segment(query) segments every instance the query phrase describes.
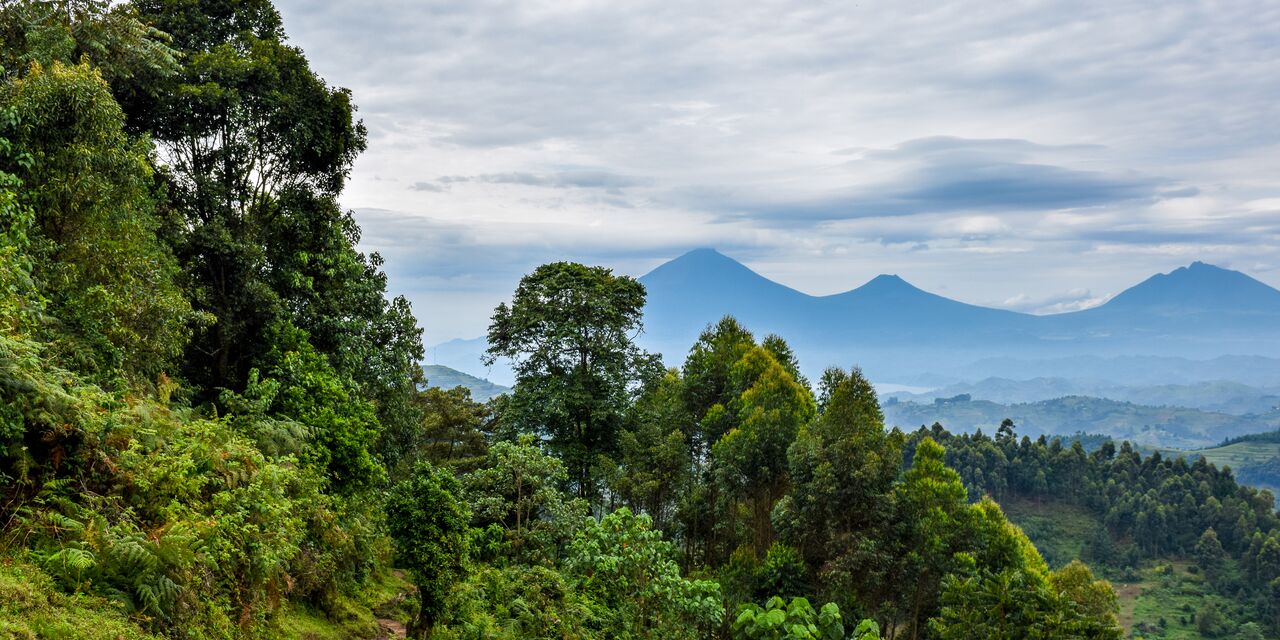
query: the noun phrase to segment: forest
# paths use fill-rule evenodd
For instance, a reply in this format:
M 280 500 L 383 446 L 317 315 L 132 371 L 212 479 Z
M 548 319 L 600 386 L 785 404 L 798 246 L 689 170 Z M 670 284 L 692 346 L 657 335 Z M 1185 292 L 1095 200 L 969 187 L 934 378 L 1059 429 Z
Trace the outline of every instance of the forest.
M 338 200 L 367 135 L 350 93 L 320 78 L 288 39 L 278 11 L 266 0 L 165 0 L 41 2 L 22 0 L 0 8 L 0 631 L 18 638 L 534 638 L 921 639 L 1122 638 L 1117 593 L 1105 578 L 1171 558 L 1190 558 L 1215 591 L 1241 605 L 1229 616 L 1198 611 L 1203 636 L 1280 635 L 1280 526 L 1272 495 L 1237 484 L 1230 471 L 1101 441 L 1088 453 L 1082 444 L 1017 438 L 1010 423 L 992 437 L 887 428 L 874 389 L 854 364 L 807 381 L 783 337 L 755 335 L 730 316 L 706 328 L 678 369 L 636 346 L 646 296 L 643 284 L 605 268 L 558 261 L 531 271 L 491 317 L 488 359 L 509 362 L 517 375 L 513 391 L 479 404 L 464 389 L 427 388 L 419 319 L 389 283 L 378 254 L 359 252 L 360 228 Z M 1045 558 L 999 504 L 1014 498 L 1078 505 L 1106 522 L 1079 558 Z

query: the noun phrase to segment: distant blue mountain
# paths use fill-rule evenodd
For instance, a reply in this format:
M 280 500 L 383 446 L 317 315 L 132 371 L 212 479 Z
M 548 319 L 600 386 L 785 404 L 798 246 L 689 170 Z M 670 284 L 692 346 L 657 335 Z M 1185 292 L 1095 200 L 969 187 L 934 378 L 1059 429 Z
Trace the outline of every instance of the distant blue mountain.
M 766 279 L 733 259 L 710 249 L 698 249 L 672 260 L 639 279 L 648 288 L 645 346 L 665 354 L 669 363 L 678 363 L 702 329 L 729 313 L 760 334 L 777 333 L 790 341 L 810 373 L 830 365 L 848 366 L 857 363 L 887 379 L 925 372 L 963 373 L 963 366 L 976 360 L 1003 357 L 1032 358 L 1151 355 L 1204 359 L 1226 354 L 1280 356 L 1280 291 L 1241 273 L 1198 262 L 1167 274 L 1157 275 L 1121 293 L 1099 308 L 1044 317 L 967 304 L 924 291 L 894 275 L 880 275 L 856 289 L 829 296 L 811 296 Z
M 642 347 L 662 354 L 669 365 L 678 366 L 701 331 L 727 314 L 735 316 L 760 337 L 772 333 L 783 336 L 795 349 L 806 374 L 813 378 L 828 366 L 862 366 L 875 381 L 908 383 L 930 373 L 935 379 L 976 380 L 991 376 L 1017 377 L 1022 369 L 1034 376 L 1066 375 L 1124 384 L 1138 377 L 1150 384 L 1202 379 L 1192 374 L 1199 366 L 1221 374 L 1203 380 L 1231 379 L 1248 384 L 1273 385 L 1280 367 L 1280 291 L 1239 272 L 1198 262 L 1145 280 L 1098 307 L 1070 313 L 1040 316 L 967 304 L 921 290 L 896 275 L 880 275 L 857 288 L 835 295 L 813 296 L 774 282 L 713 249 L 696 249 L 658 267 L 640 278 L 648 292 Z M 452 341 L 429 349 L 428 361 L 507 385 L 512 383 L 510 371 L 501 363 L 488 369 L 480 364 L 485 338 Z M 1223 355 L 1250 356 L 1231 360 L 1226 372 L 1219 364 Z
M 1158 274 L 1119 294 L 1103 305 L 1094 309 L 1078 312 L 1082 316 L 1128 313 L 1174 316 L 1193 314 L 1274 316 L 1280 314 L 1280 291 L 1242 273 L 1197 261 L 1186 267 L 1181 267 L 1167 274 Z

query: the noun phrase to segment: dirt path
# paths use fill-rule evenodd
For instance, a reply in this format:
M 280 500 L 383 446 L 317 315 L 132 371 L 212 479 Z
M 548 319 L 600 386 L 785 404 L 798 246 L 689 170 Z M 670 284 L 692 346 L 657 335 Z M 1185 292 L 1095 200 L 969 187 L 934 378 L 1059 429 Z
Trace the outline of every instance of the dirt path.
M 381 627 L 383 632 L 382 639 L 385 640 L 406 638 L 406 629 L 403 624 L 397 621 L 390 619 L 379 618 L 377 621 Z

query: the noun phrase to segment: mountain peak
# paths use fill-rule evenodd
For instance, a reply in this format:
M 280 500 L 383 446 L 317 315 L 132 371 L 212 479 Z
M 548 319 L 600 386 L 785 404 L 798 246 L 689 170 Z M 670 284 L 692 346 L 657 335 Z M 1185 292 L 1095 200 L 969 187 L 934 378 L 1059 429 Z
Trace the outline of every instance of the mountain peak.
M 895 274 L 880 274 L 853 291 L 863 295 L 899 295 L 922 294 L 932 296 Z
M 1157 274 L 1119 294 L 1101 308 L 1117 309 L 1140 308 L 1157 308 L 1182 311 L 1220 311 L 1273 312 L 1280 311 L 1280 292 L 1273 288 L 1241 272 L 1198 261 L 1165 273 Z

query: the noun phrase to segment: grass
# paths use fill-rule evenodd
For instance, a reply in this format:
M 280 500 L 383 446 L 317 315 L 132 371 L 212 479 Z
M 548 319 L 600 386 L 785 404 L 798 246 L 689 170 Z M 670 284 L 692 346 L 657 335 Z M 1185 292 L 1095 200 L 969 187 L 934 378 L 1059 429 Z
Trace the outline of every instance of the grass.
M 1248 616 L 1242 605 L 1217 594 L 1202 576 L 1191 572 L 1191 562 L 1175 561 L 1156 565 L 1144 570 L 1141 582 L 1115 585 L 1121 606 L 1121 622 L 1133 637 L 1168 640 L 1198 640 L 1203 637 L 1198 628 L 1195 617 L 1205 605 L 1212 604 L 1220 612 L 1223 623 L 1221 637 L 1234 637 L 1233 633 Z
M 1225 633 L 1219 636 L 1229 638 L 1249 614 L 1242 604 L 1220 596 L 1195 570 L 1192 563 L 1184 559 L 1166 559 L 1144 567 L 1136 580 L 1113 582 L 1120 607 L 1119 620 L 1129 638 L 1173 640 L 1199 640 L 1202 636 L 1193 617 L 1207 603 L 1212 603 L 1221 614 Z M 1060 503 L 1023 500 L 1008 500 L 1001 505 L 1009 519 L 1024 530 L 1051 566 L 1057 568 L 1079 557 L 1085 543 L 1103 523 L 1084 508 Z
M 76 640 L 160 640 L 155 636 L 147 633 L 125 615 L 116 605 L 105 599 L 81 595 L 66 595 L 59 592 L 49 576 L 33 565 L 9 558 L 0 558 L 0 637 L 20 639 Z
M 1280 477 L 1276 477 L 1274 471 L 1270 471 L 1251 474 L 1249 472 L 1254 468 L 1280 456 L 1280 442 L 1244 441 L 1224 446 L 1195 450 L 1160 449 L 1161 454 L 1165 456 L 1183 456 L 1190 460 L 1203 456 L 1206 460 L 1219 468 L 1229 466 L 1243 482 L 1270 490 L 1280 498 Z
M 1205 457 L 1207 461 L 1212 463 L 1219 467 L 1229 466 L 1233 469 L 1238 469 L 1247 466 L 1261 463 L 1280 455 L 1280 443 L 1256 442 L 1240 442 L 1225 446 L 1202 450 L 1194 452 Z
M 162 640 L 159 636 L 149 634 L 110 600 L 86 595 L 68 595 L 60 592 L 50 577 L 36 566 L 13 558 L 0 556 L 0 638 L 27 640 Z M 385 618 L 406 624 L 413 611 L 414 598 L 406 596 L 413 588 L 399 572 L 388 571 L 374 576 L 356 598 L 338 598 L 328 606 L 328 615 L 300 606 L 292 606 L 278 615 L 271 636 L 280 640 L 343 640 L 355 638 L 377 638 L 383 635 L 378 619 Z
M 402 624 L 408 623 L 413 611 L 414 598 L 406 597 L 413 588 L 399 571 L 383 571 L 371 577 L 362 590 L 355 598 L 338 597 L 328 605 L 328 614 L 301 607 L 292 607 L 277 618 L 277 631 L 281 640 L 340 640 L 354 638 L 377 638 L 383 635 L 379 619 L 393 620 Z
M 1021 527 L 1052 568 L 1059 568 L 1080 557 L 1085 543 L 1103 523 L 1083 506 L 1051 502 L 1039 502 L 1022 499 L 1009 499 L 1001 502 L 1001 506 L 1009 520 Z

